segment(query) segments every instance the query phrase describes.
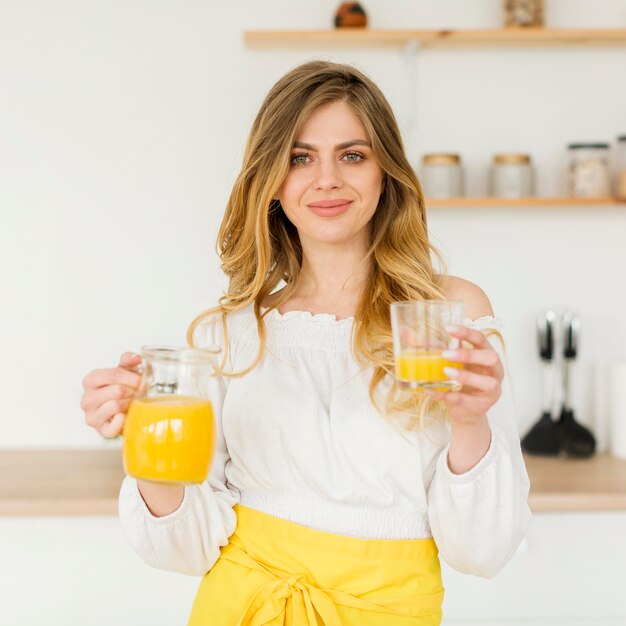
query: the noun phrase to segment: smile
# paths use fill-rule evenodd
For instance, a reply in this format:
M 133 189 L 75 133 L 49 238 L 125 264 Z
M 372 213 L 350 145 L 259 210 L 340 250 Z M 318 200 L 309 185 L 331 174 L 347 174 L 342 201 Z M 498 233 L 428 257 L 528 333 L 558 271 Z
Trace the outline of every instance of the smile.
M 322 217 L 335 217 L 346 212 L 352 203 L 352 200 L 340 199 L 335 200 L 329 200 L 310 203 L 306 206 L 316 215 Z

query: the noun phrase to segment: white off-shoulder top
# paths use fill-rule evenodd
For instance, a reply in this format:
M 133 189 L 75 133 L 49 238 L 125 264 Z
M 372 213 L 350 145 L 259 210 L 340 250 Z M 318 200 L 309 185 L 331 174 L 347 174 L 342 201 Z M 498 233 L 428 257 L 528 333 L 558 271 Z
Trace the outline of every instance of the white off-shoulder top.
M 131 544 L 145 561 L 156 567 L 199 576 L 210 570 L 237 524 L 233 506 L 238 503 L 286 520 L 331 533 L 371 539 L 416 539 L 434 537 L 442 558 L 457 570 L 486 577 L 496 574 L 513 555 L 529 524 L 530 514 L 527 502 L 529 482 L 522 458 L 506 358 L 496 336 L 488 338 L 506 368 L 501 397 L 487 414 L 492 434 L 490 447 L 478 464 L 464 474 L 452 474 L 447 462 L 451 426 L 440 422 L 422 431 L 410 431 L 381 416 L 368 396 L 372 368 L 359 365 L 351 353 L 352 318 L 337 320 L 333 315 L 270 311 L 266 317 L 267 349 L 260 363 L 242 378 L 216 377 L 211 382 L 218 433 L 216 455 L 206 483 L 187 487 L 180 509 L 164 517 L 154 517 L 143 502 L 135 480 L 127 476 L 120 492 L 120 518 Z M 253 310 L 249 307 L 228 315 L 228 371 L 241 372 L 254 361 L 259 345 Z M 495 328 L 504 334 L 502 320 L 489 316 L 463 322 L 475 329 Z M 216 339 L 209 326 L 199 326 L 194 337 L 197 346 Z

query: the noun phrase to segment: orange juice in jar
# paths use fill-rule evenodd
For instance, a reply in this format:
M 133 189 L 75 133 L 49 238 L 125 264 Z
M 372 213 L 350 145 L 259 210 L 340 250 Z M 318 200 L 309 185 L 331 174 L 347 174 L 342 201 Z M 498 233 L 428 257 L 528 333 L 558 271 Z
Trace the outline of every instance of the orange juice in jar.
M 214 350 L 198 350 L 186 348 L 146 347 L 142 349 L 142 386 L 129 407 L 124 426 L 123 462 L 126 473 L 138 479 L 163 483 L 189 484 L 203 482 L 207 477 L 213 456 L 215 443 L 214 416 L 210 399 L 208 380 L 212 373 Z
M 391 321 L 394 346 L 395 374 L 399 386 L 413 390 L 428 389 L 436 391 L 459 390 L 463 386 L 457 381 L 449 379 L 444 372 L 445 367 L 463 368 L 463 364 L 451 361 L 443 357 L 442 352 L 459 348 L 459 340 L 448 334 L 445 326 L 462 324 L 463 318 L 463 303 L 459 301 L 426 300 L 418 301 L 394 302 L 391 306 Z

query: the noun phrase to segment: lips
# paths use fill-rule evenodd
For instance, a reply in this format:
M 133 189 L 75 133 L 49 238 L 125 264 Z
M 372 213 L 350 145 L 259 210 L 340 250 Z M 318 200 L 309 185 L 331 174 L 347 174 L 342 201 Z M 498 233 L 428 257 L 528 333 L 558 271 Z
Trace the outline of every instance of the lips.
M 336 199 L 332 200 L 326 200 L 309 203 L 307 206 L 311 208 L 321 208 L 325 209 L 334 208 L 344 205 L 349 204 L 352 200 L 344 199 Z
M 307 206 L 313 213 L 319 217 L 323 217 L 327 218 L 336 217 L 346 212 L 349 208 L 352 202 L 351 200 L 345 199 L 337 199 L 333 200 L 326 200 L 309 203 Z

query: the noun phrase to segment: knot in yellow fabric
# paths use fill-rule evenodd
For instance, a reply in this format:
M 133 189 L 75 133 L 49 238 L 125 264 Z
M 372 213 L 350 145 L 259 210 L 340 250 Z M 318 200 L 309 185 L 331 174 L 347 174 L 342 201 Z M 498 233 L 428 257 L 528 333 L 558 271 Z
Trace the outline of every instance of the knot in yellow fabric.
M 305 577 L 302 575 L 291 575 L 286 581 L 288 587 L 292 592 L 296 590 L 302 591 L 305 589 L 304 585 L 300 584 L 300 581 Z
M 305 574 L 288 574 L 257 561 L 236 545 L 230 544 L 222 552 L 221 558 L 256 572 L 263 573 L 269 580 L 260 586 L 251 598 L 236 626 L 261 626 L 290 623 L 300 626 L 343 626 L 336 607 L 341 606 L 390 615 L 416 616 L 439 613 L 443 596 L 443 591 L 424 597 L 398 597 L 367 600 L 338 590 L 321 588 L 307 579 Z M 285 622 L 289 612 L 291 622 Z

